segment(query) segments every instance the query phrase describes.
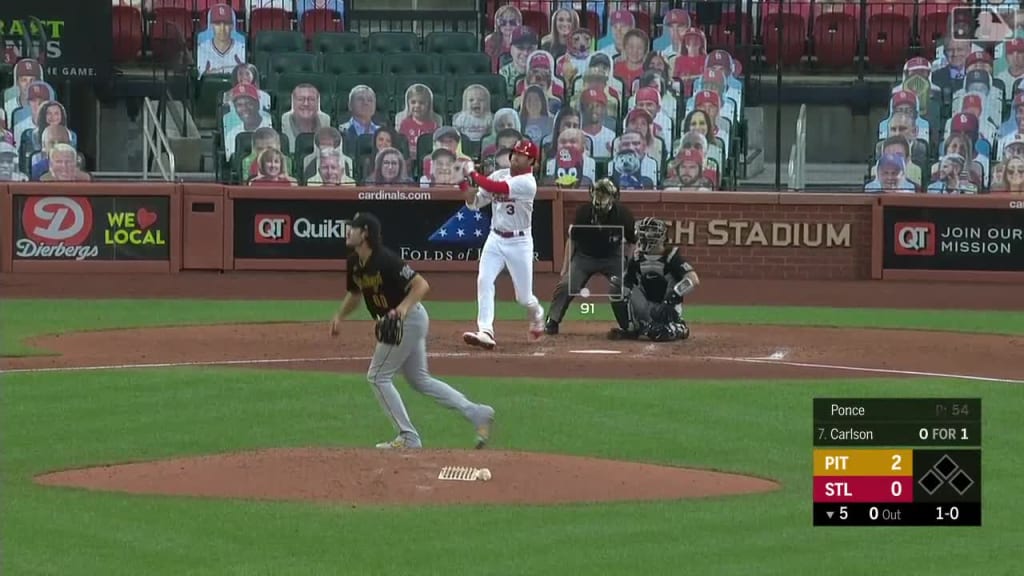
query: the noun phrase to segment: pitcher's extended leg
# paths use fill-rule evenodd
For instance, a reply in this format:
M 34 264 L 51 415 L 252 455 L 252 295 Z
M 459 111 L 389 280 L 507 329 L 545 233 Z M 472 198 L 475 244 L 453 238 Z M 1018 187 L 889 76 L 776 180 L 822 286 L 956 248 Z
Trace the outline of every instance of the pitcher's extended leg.
M 421 443 L 418 432 L 412 424 L 403 401 L 394 384 L 393 377 L 403 366 L 415 347 L 415 339 L 403 339 L 402 343 L 398 346 L 377 343 L 367 374 L 367 379 L 370 383 L 383 409 L 389 416 L 400 436 L 395 441 L 404 440 L 406 447 L 419 447 Z

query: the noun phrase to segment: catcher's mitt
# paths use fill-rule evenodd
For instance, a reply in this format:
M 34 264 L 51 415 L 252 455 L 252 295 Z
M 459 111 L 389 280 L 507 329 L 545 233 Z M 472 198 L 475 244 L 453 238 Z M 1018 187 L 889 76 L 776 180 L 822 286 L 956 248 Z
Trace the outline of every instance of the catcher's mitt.
M 401 344 L 403 336 L 403 320 L 397 316 L 387 315 L 377 321 L 375 328 L 375 335 L 378 342 L 396 346 Z

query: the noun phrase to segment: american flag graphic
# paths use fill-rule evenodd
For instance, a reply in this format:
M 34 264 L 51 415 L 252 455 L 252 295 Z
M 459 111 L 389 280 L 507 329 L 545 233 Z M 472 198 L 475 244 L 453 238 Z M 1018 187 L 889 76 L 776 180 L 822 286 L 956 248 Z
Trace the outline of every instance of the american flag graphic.
M 473 211 L 464 205 L 428 238 L 433 243 L 466 245 L 471 246 L 482 246 L 490 230 L 490 216 L 486 213 L 479 211 Z

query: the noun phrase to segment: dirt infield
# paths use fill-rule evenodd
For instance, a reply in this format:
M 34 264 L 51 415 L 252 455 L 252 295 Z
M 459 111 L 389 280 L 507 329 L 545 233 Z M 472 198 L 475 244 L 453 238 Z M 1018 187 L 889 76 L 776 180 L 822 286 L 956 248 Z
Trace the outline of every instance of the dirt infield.
M 267 500 L 298 500 L 360 504 L 547 504 L 697 498 L 772 491 L 780 486 L 768 480 L 717 472 L 601 459 L 524 452 L 435 450 L 387 451 L 368 449 L 309 449 L 274 449 L 69 470 L 36 477 L 39 484 L 131 493 Z M 448 466 L 487 468 L 492 474 L 490 481 L 439 480 L 439 471 Z
M 36 478 L 42 484 L 153 494 L 344 502 L 355 504 L 549 503 L 703 497 L 774 490 L 779 486 L 769 481 L 734 475 L 633 463 L 518 452 L 427 450 L 401 453 L 354 449 L 280 449 L 99 467 L 52 473 Z M 1022 375 L 1017 355 L 1024 340 L 1012 337 L 897 330 L 865 330 L 799 327 L 694 325 L 691 339 L 682 343 L 610 342 L 602 336 L 609 326 L 595 323 L 564 323 L 560 336 L 527 343 L 525 322 L 500 322 L 496 327 L 500 348 L 490 353 L 464 346 L 459 335 L 473 324 L 433 321 L 428 346 L 432 371 L 438 375 L 689 379 L 706 378 L 779 379 L 917 375 L 925 374 L 1009 381 Z M 374 347 L 369 322 L 352 322 L 341 339 L 330 340 L 325 322 L 117 330 L 37 337 L 31 344 L 53 352 L 54 356 L 0 359 L 2 369 L 30 371 L 104 367 L 115 369 L 169 366 L 233 365 L 280 369 L 363 372 Z M 3 275 L 0 282 L 5 297 L 157 297 L 337 299 L 343 288 L 342 274 L 189 274 L 146 276 Z M 693 303 L 1023 309 L 1024 302 L 1015 286 L 745 281 L 705 281 Z M 474 277 L 467 274 L 431 274 L 432 299 L 474 299 Z M 442 466 L 488 467 L 495 475 L 491 482 L 440 481 L 436 477 Z M 536 293 L 544 299 L 554 285 L 554 276 L 539 277 Z M 510 299 L 512 290 L 507 277 L 499 282 L 498 299 Z

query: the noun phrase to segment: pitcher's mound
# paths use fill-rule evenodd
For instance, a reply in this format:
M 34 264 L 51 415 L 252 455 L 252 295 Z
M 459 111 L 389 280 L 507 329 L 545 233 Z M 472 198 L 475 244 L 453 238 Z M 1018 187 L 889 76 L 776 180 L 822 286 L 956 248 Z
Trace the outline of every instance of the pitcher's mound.
M 590 458 L 523 452 L 439 450 L 389 451 L 370 449 L 270 449 L 228 454 L 111 465 L 50 473 L 36 477 L 38 484 L 143 494 L 270 500 L 297 500 L 359 504 L 450 504 L 475 503 L 542 504 L 695 498 L 771 491 L 780 488 L 775 482 L 746 476 L 674 467 Z M 489 469 L 493 475 L 490 481 L 439 480 L 438 475 L 446 465 Z

